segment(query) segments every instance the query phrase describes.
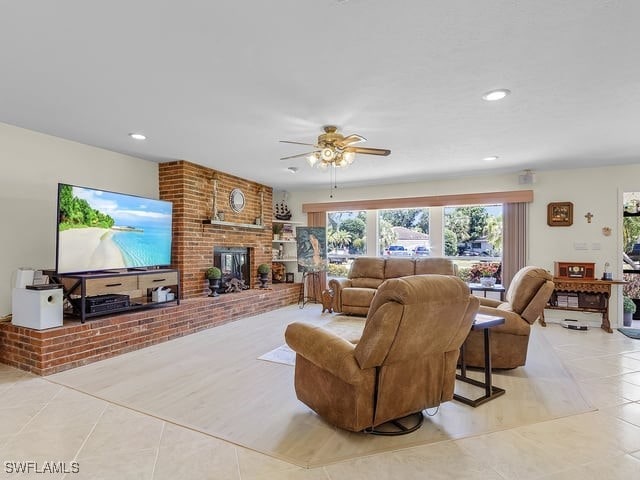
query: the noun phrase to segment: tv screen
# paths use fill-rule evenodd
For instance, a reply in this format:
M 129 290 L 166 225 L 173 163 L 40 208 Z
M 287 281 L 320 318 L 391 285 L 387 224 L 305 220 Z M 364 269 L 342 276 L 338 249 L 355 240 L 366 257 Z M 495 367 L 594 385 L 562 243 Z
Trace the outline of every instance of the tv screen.
M 120 269 L 150 267 L 171 265 L 172 224 L 172 202 L 165 201 L 65 184 L 58 184 L 58 210 L 56 271 L 61 274 Z

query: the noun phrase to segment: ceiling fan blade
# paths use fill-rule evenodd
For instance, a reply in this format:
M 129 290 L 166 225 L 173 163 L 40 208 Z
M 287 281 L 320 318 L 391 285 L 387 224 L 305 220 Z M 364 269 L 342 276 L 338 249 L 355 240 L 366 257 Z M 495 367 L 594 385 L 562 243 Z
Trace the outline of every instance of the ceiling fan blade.
M 392 152 L 387 149 L 370 148 L 362 147 L 347 147 L 345 151 L 357 153 L 374 155 L 387 156 Z
M 344 148 L 352 144 L 366 141 L 366 138 L 363 137 L 357 134 L 353 134 L 343 138 L 343 139 L 335 144 L 340 148 Z
M 281 139 L 280 143 L 287 143 L 291 144 L 304 145 L 317 147 L 317 145 L 313 144 L 299 142 L 291 141 L 282 141 Z
M 314 153 L 318 153 L 320 151 L 311 151 L 313 152 L 308 152 L 300 154 L 284 157 L 280 158 L 280 160 L 286 160 L 300 157 L 304 157 L 310 155 Z

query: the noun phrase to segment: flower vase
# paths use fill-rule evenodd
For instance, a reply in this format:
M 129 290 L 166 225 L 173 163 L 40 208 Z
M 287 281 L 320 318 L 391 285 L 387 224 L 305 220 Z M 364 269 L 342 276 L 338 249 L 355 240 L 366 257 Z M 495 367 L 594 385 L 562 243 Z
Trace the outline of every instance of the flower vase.
M 487 288 L 491 288 L 495 286 L 496 282 L 496 281 L 495 277 L 481 277 L 480 279 L 480 283 L 483 287 Z

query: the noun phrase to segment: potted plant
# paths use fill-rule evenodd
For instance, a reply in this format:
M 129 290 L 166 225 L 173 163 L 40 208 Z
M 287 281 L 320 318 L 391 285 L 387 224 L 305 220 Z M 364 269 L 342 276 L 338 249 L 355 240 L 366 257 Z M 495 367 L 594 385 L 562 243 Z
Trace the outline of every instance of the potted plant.
M 276 241 L 280 239 L 280 235 L 284 227 L 284 225 L 279 223 L 272 223 L 273 240 L 277 240 Z
M 629 297 L 625 295 L 623 298 L 623 326 L 630 327 L 632 323 L 633 315 L 636 311 L 636 305 L 633 300 Z
M 260 264 L 258 267 L 258 273 L 260 284 L 260 288 L 266 288 L 266 285 L 268 281 L 268 275 L 270 271 L 270 265 L 266 264 Z
M 205 273 L 205 277 L 209 280 L 210 292 L 210 296 L 214 296 L 214 297 L 219 295 L 218 290 L 220 282 L 222 275 L 222 271 L 217 267 L 214 266 L 207 269 Z

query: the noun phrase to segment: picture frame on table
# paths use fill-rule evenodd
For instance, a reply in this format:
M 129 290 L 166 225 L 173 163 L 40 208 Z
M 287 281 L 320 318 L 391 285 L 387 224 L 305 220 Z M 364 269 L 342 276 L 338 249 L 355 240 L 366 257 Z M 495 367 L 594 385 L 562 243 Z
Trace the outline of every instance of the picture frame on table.
M 548 204 L 547 213 L 547 224 L 550 226 L 571 226 L 573 222 L 573 203 L 569 202 L 553 202 Z
M 286 283 L 294 283 L 294 273 L 290 272 L 288 273 L 286 273 Z

